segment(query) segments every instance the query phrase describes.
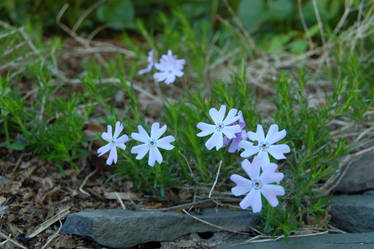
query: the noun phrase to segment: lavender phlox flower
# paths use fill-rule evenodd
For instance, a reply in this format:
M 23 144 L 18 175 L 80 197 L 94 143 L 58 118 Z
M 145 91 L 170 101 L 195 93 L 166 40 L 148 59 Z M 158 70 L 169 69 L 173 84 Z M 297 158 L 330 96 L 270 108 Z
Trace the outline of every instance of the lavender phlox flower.
M 153 49 L 148 52 L 147 62 L 148 60 L 148 66 L 145 68 L 138 71 L 138 74 L 141 75 L 145 73 L 147 73 L 151 71 L 153 66 L 154 66 L 154 53 Z
M 272 184 L 273 183 L 279 183 L 284 177 L 283 173 L 276 172 L 277 165 L 273 163 L 267 163 L 258 157 L 254 157 L 252 164 L 246 159 L 241 163 L 242 167 L 250 179 L 241 176 L 236 174 L 233 174 L 230 179 L 237 184 L 232 190 L 232 194 L 235 196 L 239 196 L 246 195 L 243 200 L 239 204 L 242 209 L 246 209 L 251 206 L 254 213 L 261 212 L 262 206 L 262 201 L 261 196 L 262 194 L 265 198 L 273 208 L 279 204 L 277 196 L 281 196 L 285 194 L 284 188 L 280 185 Z M 260 174 L 261 168 L 266 170 L 262 170 L 262 174 Z M 260 164 L 267 164 L 265 167 Z
M 116 163 L 118 158 L 117 154 L 117 150 L 116 148 L 118 147 L 123 150 L 127 149 L 125 144 L 129 139 L 127 135 L 126 134 L 121 136 L 122 137 L 118 137 L 122 131 L 123 130 L 123 126 L 118 120 L 115 125 L 115 130 L 113 135 L 112 132 L 112 126 L 110 125 L 107 126 L 107 132 L 102 132 L 102 137 L 106 142 L 107 140 L 108 144 L 103 146 L 98 149 L 98 155 L 99 157 L 106 153 L 106 152 L 110 151 L 109 154 L 108 158 L 106 162 L 107 165 L 111 165 L 113 162 Z
M 196 135 L 202 137 L 207 136 L 213 134 L 207 141 L 205 144 L 207 149 L 210 150 L 215 146 L 218 151 L 223 145 L 223 134 L 230 139 L 235 138 L 235 134 L 241 131 L 240 125 L 230 125 L 238 120 L 240 116 L 237 116 L 237 109 L 231 109 L 228 113 L 225 119 L 226 107 L 225 105 L 221 105 L 219 110 L 212 108 L 209 110 L 209 114 L 213 121 L 214 121 L 214 125 L 202 122 L 198 122 L 197 127 L 202 131 Z
M 160 71 L 161 72 L 157 72 L 154 74 L 154 78 L 157 82 L 161 82 L 163 81 L 167 84 L 173 83 L 175 81 L 176 77 L 182 77 L 184 73 L 182 71 L 185 63 L 185 59 L 177 59 L 175 55 L 173 55 L 171 49 L 170 51 L 169 49 L 167 54 L 162 56 L 159 63 L 157 63 L 154 65 L 156 69 Z
M 234 138 L 232 139 L 227 138 L 229 137 L 224 136 L 223 141 L 223 147 L 226 147 L 231 141 L 231 144 L 228 150 L 228 152 L 233 153 L 239 150 L 240 150 L 239 143 L 243 140 L 247 140 L 247 135 L 245 130 L 244 129 L 244 128 L 246 124 L 243 118 L 242 112 L 240 110 L 238 113 L 239 119 L 238 121 L 231 124 L 229 125 L 232 126 L 237 124 L 240 126 L 241 130 L 240 132 L 236 133 Z
M 169 143 L 176 141 L 174 137 L 170 135 L 163 138 L 160 138 L 165 132 L 167 128 L 166 124 L 160 128 L 159 122 L 154 122 L 151 127 L 151 132 L 150 137 L 145 130 L 140 124 L 138 127 L 138 133 L 132 133 L 131 136 L 134 140 L 144 143 L 133 147 L 132 148 L 130 153 L 137 154 L 136 159 L 139 160 L 143 158 L 149 151 L 148 165 L 153 167 L 156 161 L 161 164 L 163 159 L 161 154 L 158 148 L 161 148 L 166 150 L 170 150 L 175 147 Z
M 255 145 L 251 142 L 242 140 L 239 144 L 239 147 L 245 149 L 239 156 L 247 158 L 257 153 L 259 157 L 269 164 L 270 161 L 269 154 L 273 156 L 277 160 L 285 159 L 286 158 L 284 154 L 290 152 L 290 149 L 288 145 L 284 144 L 275 145 L 274 143 L 278 142 L 286 136 L 286 129 L 279 131 L 278 125 L 272 123 L 265 138 L 264 131 L 262 125 L 257 125 L 256 133 L 252 132 L 247 132 L 248 139 L 253 141 L 257 141 L 257 144 Z

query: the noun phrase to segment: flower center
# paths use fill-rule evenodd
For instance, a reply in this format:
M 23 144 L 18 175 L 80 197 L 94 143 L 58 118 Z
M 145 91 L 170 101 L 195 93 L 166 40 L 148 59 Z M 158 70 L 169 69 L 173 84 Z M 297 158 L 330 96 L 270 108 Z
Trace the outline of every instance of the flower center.
M 151 147 L 155 146 L 156 142 L 154 140 L 150 140 L 149 145 Z
M 264 142 L 260 143 L 259 142 L 259 146 L 260 150 L 264 151 L 268 149 L 268 143 Z
M 216 130 L 220 132 L 223 130 L 224 126 L 224 125 L 225 124 L 221 123 L 217 125 L 216 126 Z
M 170 68 L 170 70 L 168 70 L 168 74 L 173 74 L 173 72 Z
M 257 179 L 253 181 L 252 184 L 253 188 L 257 190 L 261 189 L 262 187 L 262 181 L 259 179 Z

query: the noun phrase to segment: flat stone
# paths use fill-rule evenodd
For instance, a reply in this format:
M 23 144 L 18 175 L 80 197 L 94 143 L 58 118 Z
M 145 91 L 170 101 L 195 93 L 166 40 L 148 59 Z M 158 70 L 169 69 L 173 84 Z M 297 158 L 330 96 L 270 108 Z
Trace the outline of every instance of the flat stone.
M 374 249 L 374 233 L 370 233 L 350 234 L 329 234 L 312 236 L 289 238 L 287 243 L 283 240 L 268 242 L 259 243 L 239 244 L 245 241 L 236 241 L 222 244 L 216 248 L 219 249 L 284 249 Z
M 337 192 L 346 193 L 354 193 L 361 192 L 367 190 L 374 189 L 374 153 L 369 153 L 363 155 L 358 159 L 352 163 L 344 176 L 342 180 L 334 190 Z
M 186 234 L 197 232 L 213 232 L 221 230 L 213 226 L 205 224 L 185 214 L 147 210 L 136 211 L 117 209 L 111 209 L 107 210 L 85 210 L 78 213 L 69 214 L 61 229 L 62 233 L 83 236 L 91 238 L 101 245 L 116 248 L 132 247 L 138 244 L 154 241 L 170 241 Z M 199 218 L 216 225 L 235 231 L 246 231 L 249 227 L 257 224 L 260 220 L 248 211 L 235 211 L 227 209 L 204 209 L 201 215 L 193 215 Z
M 336 225 L 335 226 L 345 231 L 354 232 L 374 232 L 374 195 L 337 195 L 332 198 L 331 209 L 332 222 Z

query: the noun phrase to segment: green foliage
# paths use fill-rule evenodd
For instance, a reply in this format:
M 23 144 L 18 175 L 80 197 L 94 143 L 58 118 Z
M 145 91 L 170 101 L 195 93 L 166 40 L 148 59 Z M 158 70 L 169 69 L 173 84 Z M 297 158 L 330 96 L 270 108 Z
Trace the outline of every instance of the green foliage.
M 39 35 L 33 37 L 42 56 L 26 56 L 31 50 L 25 46 L 0 58 L 3 65 L 22 55 L 22 74 L 10 72 L 0 76 L 0 138 L 4 138 L 0 146 L 12 150 L 28 150 L 62 169 L 68 166 L 79 168 L 79 160 L 88 155 L 90 141 L 98 138 L 86 138 L 83 132 L 86 123 L 95 122 L 105 126 L 120 121 L 124 124 L 124 132 L 129 135 L 140 125 L 149 131 L 151 122 L 157 121 L 168 126 L 167 135 L 172 135 L 176 138 L 174 151 L 162 151 L 163 163 L 152 168 L 147 165 L 147 157 L 139 161 L 130 153 L 131 147 L 137 145 L 137 141 L 128 141 L 126 151 L 119 150 L 119 158 L 115 175 L 122 175 L 133 182 L 138 189 L 163 196 L 169 188 L 181 186 L 210 188 L 216 176 L 218 163 L 223 162 L 216 191 L 228 192 L 233 185 L 229 178 L 232 173 L 242 174 L 239 153 L 228 154 L 225 149 L 208 151 L 204 145 L 207 139 L 195 136 L 199 131 L 195 125 L 199 122 L 211 122 L 208 112 L 211 107 L 219 108 L 221 104 L 243 111 L 247 131 L 254 131 L 260 122 L 266 129 L 274 122 L 287 131 L 287 137 L 281 141 L 292 147 L 286 161 L 279 162 L 279 170 L 286 174 L 283 183 L 286 189 L 286 196 L 280 198 L 280 207 L 272 208 L 266 203 L 260 216 L 264 222 L 259 229 L 267 234 L 288 236 L 292 231 L 299 229 L 306 219 L 312 217 L 317 221 L 325 216 L 329 198 L 318 192 L 318 188 L 334 173 L 340 158 L 353 148 L 349 141 L 332 137 L 332 120 L 342 116 L 359 124 L 369 118 L 364 114 L 373 107 L 374 91 L 372 65 L 366 55 L 372 48 L 374 40 L 371 36 L 357 50 L 338 42 L 329 52 L 335 59 L 336 64 L 324 69 L 322 75 L 313 75 L 304 68 L 297 72 L 285 72 L 271 84 L 275 94 L 264 93 L 248 83 L 246 62 L 250 56 L 247 43 L 232 26 L 232 18 L 221 26 L 214 19 L 217 13 L 226 14 L 220 1 L 169 1 L 153 0 L 147 4 L 142 1 L 111 1 L 98 8 L 84 24 L 91 28 L 98 23 L 105 23 L 116 29 L 130 28 L 142 35 L 144 43 L 139 46 L 140 37 L 124 32 L 118 39 L 137 55 L 133 58 L 116 55 L 102 64 L 93 58 L 82 63 L 83 72 L 77 76 L 82 82 L 74 87 L 61 81 L 54 73 L 55 65 L 50 55 L 52 48 L 56 51 L 56 58 L 63 44 L 59 38 L 49 40 L 45 45 Z M 270 53 L 284 51 L 285 47 L 295 54 L 304 53 L 308 48 L 308 38 L 319 38 L 319 28 L 314 19 L 311 1 L 306 1 L 303 11 L 310 29 L 308 33 L 301 33 L 294 21 L 298 18 L 296 1 L 279 0 L 271 1 L 242 1 L 229 1 L 247 30 L 253 33 L 259 48 Z M 151 74 L 140 76 L 136 72 L 143 66 L 145 53 L 152 47 L 159 56 L 171 48 L 178 58 L 186 59 L 185 75 L 172 86 L 157 85 L 149 87 L 153 82 Z M 19 23 L 26 22 L 19 17 L 22 9 L 34 8 L 37 13 L 41 6 L 30 3 L 17 7 L 17 0 L 7 0 L 5 4 L 0 2 L 0 13 L 6 13 Z M 314 86 L 316 77 L 321 77 L 327 82 L 323 104 L 315 106 L 311 104 L 308 94 Z M 334 3 L 328 6 L 329 1 L 317 1 L 320 8 L 325 6 L 327 10 L 320 10 L 323 21 L 334 22 L 342 4 Z M 71 12 L 64 18 L 72 25 L 88 6 L 86 1 L 71 1 Z M 149 114 L 145 111 L 152 108 L 141 95 L 152 88 L 162 93 L 152 105 L 161 105 L 161 111 Z M 23 41 L 20 37 L 7 37 L 0 39 L 0 47 L 4 52 Z M 259 104 L 262 99 L 272 103 L 274 108 L 270 114 L 260 112 Z M 44 7 L 54 11 L 60 8 L 55 2 L 45 1 Z M 226 79 L 217 76 L 225 69 L 233 73 Z M 119 82 L 103 83 L 103 78 L 118 78 Z M 154 10 L 150 20 L 142 17 L 148 10 Z M 21 89 L 26 81 L 30 89 L 26 95 Z M 116 93 L 123 93 L 123 100 L 115 102 Z M 29 25 L 26 33 L 31 34 L 37 25 Z M 326 38 L 340 40 L 328 32 Z M 32 20 L 32 15 L 24 15 L 25 19 Z M 40 15 L 40 21 L 48 17 Z M 125 13 L 123 9 L 134 10 Z M 274 27 L 269 33 L 269 27 Z
M 107 2 L 103 5 L 97 9 L 97 16 L 100 21 L 109 25 L 114 29 L 122 30 L 129 27 L 134 27 L 134 10 L 132 2 L 129 0 L 112 0 Z

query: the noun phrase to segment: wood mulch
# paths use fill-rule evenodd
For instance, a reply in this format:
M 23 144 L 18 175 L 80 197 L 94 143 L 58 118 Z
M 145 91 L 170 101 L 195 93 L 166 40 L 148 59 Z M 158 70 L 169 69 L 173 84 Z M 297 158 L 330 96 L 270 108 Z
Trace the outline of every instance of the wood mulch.
M 177 204 L 178 199 L 175 194 L 167 194 L 166 198 L 162 200 L 150 195 L 133 191 L 133 184 L 124 177 L 117 177 L 107 181 L 109 177 L 113 175 L 114 169 L 105 165 L 105 159 L 93 157 L 87 161 L 86 166 L 79 171 L 66 166 L 64 178 L 56 166 L 40 159 L 36 156 L 26 152 L 14 152 L 10 154 L 7 150 L 0 148 L 0 232 L 28 248 L 43 248 L 50 237 L 57 236 L 44 248 L 103 248 L 88 239 L 62 234 L 57 234 L 61 224 L 58 218 L 48 224 L 42 224 L 60 213 L 61 215 L 66 216 L 67 212 L 76 212 L 86 209 L 123 208 L 117 196 L 123 201 L 123 205 L 128 209 L 152 209 L 165 207 Z M 0 238 L 0 248 L 16 248 L 11 241 L 5 242 L 4 238 Z M 144 248 L 143 245 L 134 248 Z M 82 185 L 86 179 L 86 184 Z M 152 248 L 149 244 L 147 248 Z

